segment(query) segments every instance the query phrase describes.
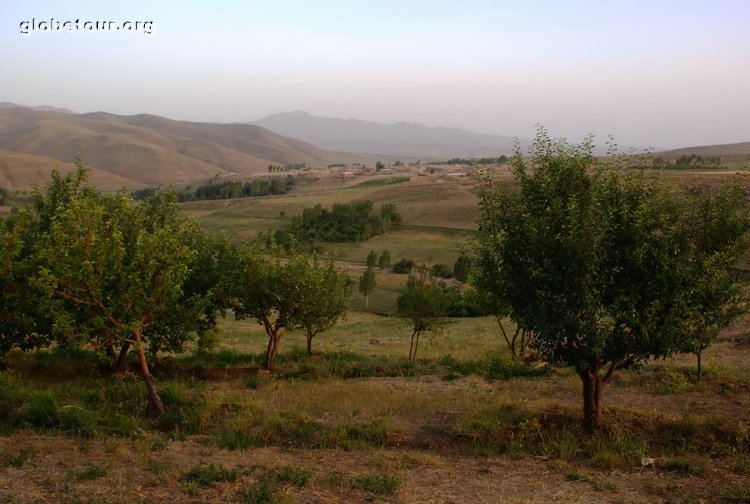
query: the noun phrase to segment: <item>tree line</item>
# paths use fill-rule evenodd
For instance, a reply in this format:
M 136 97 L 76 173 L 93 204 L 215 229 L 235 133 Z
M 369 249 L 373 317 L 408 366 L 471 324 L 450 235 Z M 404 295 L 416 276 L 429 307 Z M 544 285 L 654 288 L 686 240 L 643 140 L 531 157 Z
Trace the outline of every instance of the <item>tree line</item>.
M 293 176 L 289 175 L 283 178 L 257 178 L 251 181 L 225 181 L 209 183 L 195 188 L 189 187 L 181 189 L 171 189 L 176 198 L 180 202 L 203 200 L 232 199 L 236 198 L 286 194 L 297 184 Z M 149 187 L 137 190 L 131 193 L 135 200 L 143 200 L 152 197 L 162 191 L 156 187 Z

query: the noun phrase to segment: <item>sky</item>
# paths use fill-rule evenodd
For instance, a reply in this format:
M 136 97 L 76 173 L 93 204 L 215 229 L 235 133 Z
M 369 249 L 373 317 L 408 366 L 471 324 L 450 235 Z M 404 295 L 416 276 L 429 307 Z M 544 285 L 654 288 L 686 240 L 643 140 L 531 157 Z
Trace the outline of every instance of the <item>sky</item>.
M 484 0 L 212 1 L 0 1 L 0 101 L 66 107 L 82 113 L 101 110 L 124 115 L 147 113 L 183 120 L 221 122 L 251 121 L 273 113 L 303 110 L 316 115 L 386 122 L 410 121 L 524 138 L 532 138 L 537 124 L 543 124 L 552 135 L 576 142 L 591 132 L 599 145 L 611 134 L 619 145 L 660 148 L 750 141 L 750 3 L 746 0 L 545 0 Z M 60 21 L 116 21 L 152 21 L 150 34 L 134 30 L 21 32 L 22 21 Z

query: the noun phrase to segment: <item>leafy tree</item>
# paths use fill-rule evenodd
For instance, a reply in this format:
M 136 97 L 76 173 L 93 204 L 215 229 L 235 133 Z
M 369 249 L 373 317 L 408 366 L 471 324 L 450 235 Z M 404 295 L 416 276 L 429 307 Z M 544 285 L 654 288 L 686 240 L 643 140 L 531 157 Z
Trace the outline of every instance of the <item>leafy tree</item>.
M 519 190 L 499 184 L 482 195 L 482 214 L 477 244 L 479 274 L 492 278 L 486 284 L 496 300 L 507 303 L 510 315 L 520 328 L 534 334 L 532 345 L 549 359 L 572 366 L 583 382 L 583 427 L 591 432 L 598 426 L 602 389 L 616 370 L 647 358 L 666 356 L 679 349 L 688 308 L 697 301 L 690 294 L 690 237 L 693 230 L 686 226 L 682 205 L 655 179 L 647 178 L 642 171 L 622 173 L 612 166 L 594 166 L 590 140 L 578 146 L 551 140 L 541 128 L 531 149 L 531 160 L 524 159 L 518 149 L 511 163 Z
M 206 348 L 207 342 L 213 337 L 218 317 L 223 316 L 230 305 L 231 286 L 238 260 L 236 247 L 231 244 L 226 235 L 214 236 L 202 233 L 195 228 L 185 237 L 195 254 L 188 266 L 188 273 L 182 284 L 180 298 L 172 310 L 143 331 L 149 341 L 149 351 L 155 356 L 157 351 L 180 352 L 187 341 L 197 340 L 199 348 Z
M 369 306 L 369 296 L 374 290 L 376 286 L 376 280 L 374 271 L 372 268 L 368 267 L 359 280 L 359 291 L 365 298 L 366 302 L 366 306 Z
M 366 262 L 368 268 L 374 268 L 378 263 L 378 254 L 374 251 L 370 251 L 370 252 L 367 257 Z
M 281 254 L 277 251 L 267 252 L 256 246 L 242 248 L 239 254 L 239 266 L 236 272 L 235 283 L 232 288 L 232 302 L 235 319 L 255 318 L 263 327 L 269 339 L 263 366 L 267 370 L 272 370 L 281 340 L 287 330 L 296 324 L 296 310 L 298 306 L 298 291 L 294 283 L 295 279 L 287 272 L 296 269 L 297 264 L 291 261 L 285 264 L 281 262 Z
M 169 315 L 181 298 L 183 284 L 194 256 L 187 237 L 193 232 L 194 225 L 175 210 L 174 200 L 164 199 L 149 206 L 139 205 L 127 194 L 100 194 L 92 190 L 81 190 L 79 183 L 86 178 L 86 171 L 80 167 L 74 176 L 64 178 L 54 177 L 45 196 L 37 200 L 37 208 L 46 209 L 51 199 L 63 194 L 71 196 L 67 204 L 52 215 L 39 214 L 40 219 L 49 218 L 48 230 L 41 235 L 37 253 L 44 265 L 33 283 L 44 288 L 52 302 L 62 300 L 65 304 L 64 310 L 55 312 L 55 329 L 74 344 L 78 338 L 90 336 L 97 327 L 101 333 L 96 341 L 102 346 L 131 344 L 136 348 L 141 372 L 147 387 L 151 404 L 159 414 L 164 408 L 151 376 L 146 356 L 144 331 Z
M 412 332 L 410 341 L 409 358 L 411 362 L 415 361 L 418 348 L 420 335 L 427 331 L 439 335 L 445 323 L 445 318 L 448 314 L 449 300 L 440 286 L 435 279 L 422 270 L 420 273 L 410 275 L 405 289 L 397 299 L 397 311 L 399 315 L 409 320 L 412 328 Z
M 459 282 L 463 284 L 468 282 L 471 265 L 471 261 L 467 255 L 462 253 L 456 260 L 453 267 L 453 272 L 454 276 Z
M 733 266 L 747 247 L 746 232 L 748 227 L 749 217 L 743 190 L 738 186 L 729 186 L 721 189 L 718 193 L 701 195 L 691 206 L 688 221 L 688 228 L 694 230 L 691 234 L 690 274 L 688 306 L 683 320 L 685 333 L 682 350 L 693 353 L 697 360 L 697 379 L 700 380 L 702 372 L 702 354 L 717 338 L 720 331 L 731 324 L 748 311 L 748 298 L 745 284 L 734 270 Z
M 36 240 L 31 234 L 30 215 L 27 211 L 0 221 L 0 356 L 13 349 L 29 350 L 49 345 L 52 341 L 51 335 L 52 327 L 51 318 L 47 315 L 47 311 L 41 308 L 45 298 L 44 292 L 29 284 L 28 278 L 35 269 L 37 261 L 31 249 Z
M 381 254 L 378 263 L 379 268 L 384 271 L 390 267 L 391 261 L 391 255 L 389 250 L 385 249 Z
M 376 171 L 379 171 L 385 168 L 385 164 L 380 161 L 377 161 L 376 164 Z
M 334 262 L 330 261 L 326 266 L 318 265 L 316 261 L 311 262 L 305 259 L 298 262 L 297 270 L 300 278 L 301 294 L 299 302 L 299 310 L 295 317 L 298 327 L 306 332 L 307 349 L 308 355 L 312 355 L 312 340 L 320 332 L 332 328 L 337 322 L 345 317 L 351 297 L 352 287 L 352 282 L 346 270 L 336 268 Z

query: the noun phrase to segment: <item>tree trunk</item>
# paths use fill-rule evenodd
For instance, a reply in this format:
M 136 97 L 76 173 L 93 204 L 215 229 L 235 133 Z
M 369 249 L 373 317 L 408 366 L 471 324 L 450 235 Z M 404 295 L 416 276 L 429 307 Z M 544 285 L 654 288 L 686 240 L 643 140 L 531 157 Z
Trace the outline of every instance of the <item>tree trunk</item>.
M 419 342 L 420 332 L 417 332 L 416 337 L 414 348 L 414 351 L 412 361 L 413 363 L 416 359 L 416 358 L 418 347 Z
M 583 383 L 583 427 L 586 432 L 592 433 L 597 429 L 599 422 L 601 393 L 603 388 L 603 383 L 597 369 L 581 371 L 580 376 Z
M 697 373 L 696 382 L 698 382 L 701 380 L 702 372 L 702 351 L 700 350 L 696 352 L 697 362 Z
M 264 318 L 263 323 L 269 338 L 263 369 L 268 371 L 272 371 L 274 362 L 278 349 L 279 343 L 284 333 L 283 327 L 276 327 L 266 318 Z
M 141 331 L 139 327 L 136 327 L 133 331 L 134 333 L 139 361 L 143 378 L 146 384 L 151 404 L 160 416 L 164 411 L 164 407 L 161 399 L 157 391 L 152 377 L 149 370 L 141 337 Z
M 117 355 L 112 344 L 107 344 L 105 350 L 107 355 L 110 360 L 111 365 L 114 370 L 116 367 Z
M 308 331 L 307 334 L 307 355 L 310 356 L 312 355 L 312 340 L 313 336 L 314 336 L 312 332 Z
M 417 331 L 414 331 L 411 336 L 409 354 L 409 361 L 413 363 L 414 357 L 413 358 L 414 353 L 414 346 L 415 336 L 417 333 Z
M 115 373 L 125 373 L 128 369 L 128 354 L 131 344 L 130 342 L 125 342 L 119 353 L 115 366 Z
M 369 295 L 365 295 L 366 303 L 366 307 L 369 307 Z

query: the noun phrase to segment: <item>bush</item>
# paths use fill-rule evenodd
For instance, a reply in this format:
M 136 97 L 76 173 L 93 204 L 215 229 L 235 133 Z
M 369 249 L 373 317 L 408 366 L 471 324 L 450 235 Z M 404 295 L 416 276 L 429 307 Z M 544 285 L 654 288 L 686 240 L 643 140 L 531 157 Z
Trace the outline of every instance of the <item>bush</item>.
M 452 268 L 448 265 L 444 263 L 438 263 L 432 266 L 432 273 L 435 277 L 448 279 L 453 277 L 453 272 Z
M 401 274 L 409 274 L 416 265 L 415 260 L 403 258 L 393 265 L 392 269 L 394 273 Z

